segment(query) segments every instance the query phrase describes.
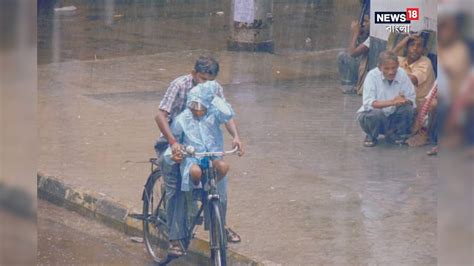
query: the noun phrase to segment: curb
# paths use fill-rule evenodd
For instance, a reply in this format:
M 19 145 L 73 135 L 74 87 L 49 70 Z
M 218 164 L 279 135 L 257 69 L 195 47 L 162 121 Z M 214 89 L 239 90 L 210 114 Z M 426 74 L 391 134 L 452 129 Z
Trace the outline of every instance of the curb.
M 46 175 L 38 171 L 37 178 L 38 197 L 87 217 L 91 218 L 128 235 L 133 236 L 143 236 L 142 221 L 129 216 L 129 214 L 136 213 L 130 206 L 127 206 L 103 194 L 92 191 L 80 189 L 69 185 L 59 178 Z M 198 257 L 201 259 L 209 257 L 209 243 L 196 237 L 192 242 L 189 251 L 190 255 Z M 265 264 L 228 249 L 228 261 L 230 265 L 246 265 L 259 266 Z

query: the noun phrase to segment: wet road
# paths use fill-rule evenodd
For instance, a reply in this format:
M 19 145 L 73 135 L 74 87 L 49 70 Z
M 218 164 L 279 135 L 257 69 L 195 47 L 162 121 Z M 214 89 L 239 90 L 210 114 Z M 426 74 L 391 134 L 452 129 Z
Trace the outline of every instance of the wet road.
M 298 62 L 301 69 L 306 70 L 305 66 L 313 66 L 309 72 L 291 72 L 273 55 L 237 55 L 233 53 L 222 53 L 223 75 L 226 96 L 235 108 L 242 136 L 247 146 L 247 154 L 241 158 L 230 158 L 229 222 L 242 236 L 243 242 L 230 248 L 260 259 L 285 264 L 303 264 L 308 261 L 331 264 L 381 264 L 402 262 L 408 264 L 436 264 L 436 210 L 437 158 L 426 157 L 424 148 L 414 149 L 382 144 L 375 149 L 362 148 L 363 135 L 355 120 L 355 111 L 359 108 L 361 99 L 357 96 L 341 95 L 336 83 L 324 68 L 332 63 L 322 56 L 311 63 Z M 153 116 L 166 87 L 166 82 L 180 73 L 175 70 L 139 72 L 137 68 L 159 69 L 168 55 L 159 55 L 106 61 L 65 63 L 40 67 L 40 137 L 42 141 L 40 169 L 62 177 L 69 183 L 78 186 L 96 189 L 140 210 L 140 195 L 149 170 L 146 159 L 153 156 L 152 143 L 159 133 L 153 122 Z M 272 61 L 271 69 L 263 67 L 254 74 L 232 70 L 225 62 L 238 60 L 256 68 L 261 62 Z M 173 65 L 173 69 L 185 68 L 185 62 Z M 234 83 L 225 82 L 226 76 L 235 78 Z M 281 69 L 280 74 L 272 73 L 272 68 Z M 131 70 L 125 76 L 120 69 Z M 190 54 L 189 61 L 198 54 Z M 163 76 L 155 81 L 157 75 Z
M 248 157 L 233 164 L 239 169 L 248 169 L 243 176 L 238 176 L 233 180 L 239 189 L 232 189 L 231 196 L 233 207 L 239 210 L 236 214 L 240 231 L 247 236 L 248 243 L 275 243 L 261 249 L 273 261 L 299 264 L 309 261 L 325 264 L 430 264 L 435 263 L 436 241 L 436 161 L 424 155 L 424 150 L 383 145 L 371 150 L 361 147 L 363 136 L 354 119 L 354 114 L 360 103 L 360 97 L 340 96 L 332 86 L 320 87 L 323 82 L 318 79 L 313 82 L 320 85 L 314 88 L 311 82 L 293 82 L 281 86 L 231 87 L 231 91 L 241 95 L 254 95 L 254 100 L 245 102 L 239 109 L 241 117 L 253 119 L 243 119 L 241 124 L 248 142 Z M 282 253 L 277 247 L 282 239 L 294 248 Z M 243 245 L 242 249 L 251 252 L 250 246 Z M 271 223 L 256 221 L 267 221 L 271 216 Z M 255 230 L 260 234 L 251 234 Z
M 95 221 L 91 220 L 42 200 L 38 200 L 38 254 L 37 259 L 39 265 L 60 265 L 73 264 L 80 265 L 91 264 L 126 265 L 152 265 L 148 258 L 143 244 L 132 243 L 128 237 Z
M 40 153 L 38 168 L 48 174 L 61 176 L 67 183 L 105 193 L 139 210 L 141 192 L 149 170 L 147 159 L 154 156 L 152 146 L 159 133 L 153 119 L 168 84 L 176 77 L 189 72 L 198 54 L 212 52 L 222 65 L 217 81 L 224 85 L 226 97 L 235 108 L 242 137 L 247 147 L 247 154 L 241 158 L 230 157 L 229 205 L 228 222 L 242 235 L 242 243 L 229 247 L 261 261 L 286 265 L 323 264 L 436 264 L 436 238 L 438 159 L 425 156 L 425 148 L 415 149 L 384 144 L 372 149 L 362 148 L 363 134 L 354 118 L 361 103 L 361 97 L 339 94 L 336 70 L 336 50 L 323 51 L 298 49 L 292 34 L 303 36 L 307 34 L 289 27 L 289 35 L 278 34 L 283 48 L 274 55 L 268 54 L 236 53 L 221 51 L 221 41 L 200 46 L 199 38 L 184 37 L 185 42 L 174 39 L 156 39 L 169 44 L 169 52 L 160 52 L 153 44 L 138 50 L 119 49 L 110 42 L 99 40 L 95 42 L 79 41 L 81 49 L 68 49 L 67 29 L 56 62 L 49 53 L 44 53 L 46 63 L 38 67 L 38 94 Z M 339 30 L 323 49 L 343 47 L 349 31 Z M 95 46 L 113 49 L 96 60 L 74 61 L 70 59 L 91 59 L 80 55 L 82 50 L 90 54 L 97 52 Z M 275 1 L 283 15 L 306 10 L 302 0 L 289 7 L 285 14 L 283 1 Z M 299 27 L 312 19 L 287 15 L 287 24 Z M 317 18 L 334 24 L 333 16 L 327 15 Z M 321 44 L 328 38 L 320 34 Z M 337 16 L 348 21 L 351 17 Z M 124 33 L 111 29 L 114 34 Z M 83 33 L 91 38 L 96 35 Z
M 225 50 L 227 38 L 230 34 L 230 1 L 216 0 L 181 1 L 116 1 L 112 0 L 96 1 L 69 0 L 59 2 L 64 6 L 74 5 L 78 10 L 70 12 L 53 12 L 51 8 L 40 8 L 38 16 L 38 64 L 76 60 L 91 60 L 127 56 L 200 49 L 214 51 Z M 297 51 L 314 51 L 345 47 L 349 41 L 348 32 L 351 20 L 357 17 L 360 9 L 358 0 L 340 0 L 336 1 L 322 0 L 318 6 L 305 0 L 294 1 L 284 0 L 275 0 L 273 13 L 274 19 L 273 29 L 276 52 L 281 53 Z M 223 15 L 217 14 L 224 11 Z
M 129 237 L 93 220 L 88 219 L 76 213 L 72 212 L 43 200 L 38 200 L 38 220 L 37 261 L 38 265 L 150 265 L 154 265 L 148 256 L 143 243 L 136 243 L 131 241 Z M 183 259 L 176 260 L 168 265 L 197 265 Z
M 0 265 L 34 265 L 36 261 L 35 252 L 37 245 L 36 235 L 37 231 L 35 220 L 34 218 L 26 218 L 0 206 L 0 238 L 2 241 L 0 244 Z

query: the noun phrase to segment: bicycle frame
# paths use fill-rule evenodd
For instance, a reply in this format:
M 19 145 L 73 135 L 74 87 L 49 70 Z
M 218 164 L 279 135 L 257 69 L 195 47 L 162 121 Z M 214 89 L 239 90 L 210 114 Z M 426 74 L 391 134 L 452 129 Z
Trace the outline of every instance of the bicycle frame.
M 189 245 L 195 234 L 195 230 L 200 223 L 199 222 L 204 210 L 204 207 L 208 207 L 212 201 L 219 200 L 219 196 L 217 192 L 216 175 L 214 170 L 212 167 L 212 161 L 209 161 L 209 165 L 207 169 L 203 169 L 203 180 L 205 180 L 203 187 L 202 195 L 200 195 L 200 200 L 202 203 L 197 213 L 192 218 L 192 222 L 190 226 L 187 231 L 188 235 L 186 239 L 181 240 L 185 251 L 188 249 Z M 155 211 L 153 216 L 147 218 L 151 220 L 156 224 L 160 223 L 166 226 L 166 221 L 162 220 L 159 216 L 159 212 Z M 165 193 L 162 194 L 159 201 L 155 208 L 157 211 L 161 206 L 165 200 Z M 152 172 L 155 166 L 157 166 L 156 162 L 151 162 L 152 164 Z M 208 191 L 204 188 L 209 187 Z
M 195 235 L 197 225 L 201 224 L 201 218 L 204 222 L 205 228 L 210 230 L 210 240 L 211 254 L 218 254 L 210 256 L 220 261 L 224 258 L 223 266 L 225 263 L 225 242 L 223 245 L 223 227 L 220 208 L 219 195 L 217 189 L 216 171 L 213 167 L 211 158 L 215 156 L 222 156 L 235 153 L 238 148 L 225 152 L 208 152 L 196 153 L 193 147 L 188 146 L 183 152 L 185 157 L 207 158 L 209 159 L 206 165 L 201 165 L 202 173 L 202 189 L 192 191 L 201 193 L 196 200 L 193 194 L 192 200 L 196 205 L 199 200 L 202 203 L 197 212 L 190 215 L 186 215 L 185 219 L 189 219 L 189 226 L 186 230 L 186 237 L 179 242 L 186 255 L 190 244 Z M 158 159 L 150 159 L 151 167 L 151 172 L 150 176 L 147 180 L 142 198 L 149 205 L 144 205 L 144 212 L 143 216 L 144 221 L 144 225 L 157 227 L 167 238 L 169 229 L 167 223 L 166 210 L 164 210 L 166 202 L 166 193 L 163 193 L 163 187 L 161 190 L 161 195 L 155 199 L 159 199 L 158 204 L 154 206 L 151 193 L 156 182 L 159 178 L 161 172 L 156 168 L 159 167 Z M 169 257 L 163 262 L 156 260 L 157 258 L 154 253 L 150 248 L 148 240 L 146 240 L 147 249 L 157 262 L 165 264 L 175 258 Z M 212 236 L 218 236 L 218 241 Z M 209 211 L 203 215 L 204 210 Z M 145 239 L 147 239 L 147 233 L 145 233 Z
M 216 173 L 212 166 L 212 161 L 209 161 L 208 168 L 202 169 L 203 171 L 202 180 L 204 180 L 203 189 L 200 199 L 202 203 L 197 213 L 192 220 L 193 221 L 188 229 L 188 236 L 183 244 L 186 251 L 188 247 L 195 234 L 195 230 L 200 223 L 199 222 L 200 219 L 205 207 L 208 209 L 212 201 L 219 200 L 219 196 L 217 190 Z M 206 188 L 208 185 L 209 189 L 207 191 Z M 205 217 L 204 220 L 205 223 Z

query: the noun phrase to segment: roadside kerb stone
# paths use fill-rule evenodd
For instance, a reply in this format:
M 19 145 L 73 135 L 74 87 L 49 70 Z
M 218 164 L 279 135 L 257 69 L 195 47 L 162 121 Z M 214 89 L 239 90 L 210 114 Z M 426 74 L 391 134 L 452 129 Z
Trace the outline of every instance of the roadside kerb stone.
M 61 178 L 46 175 L 40 172 L 37 175 L 38 197 L 75 212 L 87 217 L 97 220 L 119 231 L 132 236 L 142 236 L 143 232 L 142 221 L 130 217 L 129 214 L 136 213 L 140 213 L 130 207 L 123 204 L 110 197 L 94 191 L 84 190 L 65 184 Z M 228 261 L 230 265 L 264 265 L 264 264 L 228 249 Z M 197 238 L 193 240 L 189 253 L 194 256 L 203 257 L 209 257 L 208 241 Z

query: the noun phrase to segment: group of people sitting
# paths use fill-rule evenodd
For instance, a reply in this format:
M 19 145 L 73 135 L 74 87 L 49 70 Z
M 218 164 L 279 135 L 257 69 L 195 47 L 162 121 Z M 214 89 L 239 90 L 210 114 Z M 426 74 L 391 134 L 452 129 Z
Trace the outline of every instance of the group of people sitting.
M 452 84 L 457 81 L 466 79 L 469 69 L 469 53 L 467 48 L 462 49 L 464 44 L 460 36 L 457 32 L 459 27 L 456 18 L 441 19 L 438 35 L 438 57 L 440 61 L 440 69 L 441 77 L 436 78 L 435 71 L 436 67 L 427 56 L 428 44 L 434 35 L 428 31 L 423 31 L 403 36 L 396 36 L 400 42 L 387 45 L 388 49 L 378 55 L 377 67 L 369 71 L 367 65 L 367 59 L 370 47 L 369 36 L 369 19 L 366 14 L 363 23 L 353 22 L 351 26 L 352 30 L 351 40 L 347 51 L 339 53 L 338 63 L 341 80 L 341 88 L 343 93 L 353 93 L 362 94 L 362 105 L 357 112 L 357 119 L 366 135 L 363 141 L 364 147 L 373 147 L 377 145 L 379 135 L 385 135 L 385 142 L 397 144 L 407 144 L 411 146 L 420 146 L 431 143 L 435 145 L 427 155 L 436 155 L 438 151 L 438 137 L 450 115 L 452 107 L 441 95 L 452 94 L 451 99 L 455 100 L 458 96 L 462 84 Z M 458 48 L 454 54 L 458 61 L 456 68 L 452 59 L 443 52 L 454 47 Z M 448 84 L 439 80 L 444 78 L 453 81 Z M 464 51 L 464 57 L 458 54 Z
M 364 80 L 362 89 L 363 101 L 362 107 L 357 112 L 357 117 L 361 127 L 366 134 L 363 145 L 370 148 L 376 145 L 380 134 L 385 135 L 386 142 L 402 144 L 407 141 L 414 146 L 418 146 L 427 142 L 421 136 L 427 110 L 433 110 L 436 102 L 431 99 L 436 96 L 435 75 L 430 59 L 423 55 L 426 48 L 427 38 L 423 38 L 422 35 L 412 35 L 404 38 L 397 46 L 390 50 L 384 51 L 379 54 L 377 67 L 368 72 Z M 398 51 L 406 48 L 406 56 L 398 56 Z M 415 119 L 415 114 L 424 115 L 419 119 Z M 413 133 L 419 134 L 410 138 Z

